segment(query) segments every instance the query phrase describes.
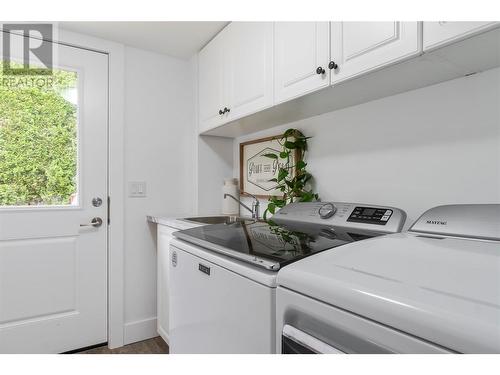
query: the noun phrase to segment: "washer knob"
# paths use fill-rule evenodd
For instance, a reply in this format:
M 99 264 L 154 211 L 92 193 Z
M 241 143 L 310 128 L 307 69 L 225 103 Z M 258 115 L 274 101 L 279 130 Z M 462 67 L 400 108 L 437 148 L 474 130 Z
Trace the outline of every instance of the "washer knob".
M 335 213 L 337 209 L 336 208 L 333 203 L 325 203 L 320 207 L 318 211 L 320 218 L 325 219 L 332 217 Z

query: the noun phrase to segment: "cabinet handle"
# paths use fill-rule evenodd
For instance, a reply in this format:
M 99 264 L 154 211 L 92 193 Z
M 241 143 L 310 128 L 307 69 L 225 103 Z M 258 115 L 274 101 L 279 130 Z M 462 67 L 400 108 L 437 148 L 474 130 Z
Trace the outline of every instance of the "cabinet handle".
M 316 72 L 318 75 L 323 74 L 325 74 L 326 71 L 325 70 L 323 67 L 319 66 L 316 70 Z
M 230 109 L 226 107 L 224 107 L 224 109 L 223 113 L 226 114 L 224 113 L 229 113 L 230 111 Z
M 328 66 L 331 71 L 333 69 L 334 70 L 338 68 L 338 66 L 334 61 L 330 61 Z
M 220 109 L 219 108 L 219 113 L 218 111 L 219 115 L 223 115 L 225 112 Z

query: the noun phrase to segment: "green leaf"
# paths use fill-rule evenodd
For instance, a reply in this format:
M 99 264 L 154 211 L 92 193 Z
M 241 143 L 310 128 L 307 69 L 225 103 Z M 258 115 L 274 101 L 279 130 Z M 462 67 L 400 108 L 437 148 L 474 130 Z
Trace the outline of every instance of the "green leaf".
M 262 156 L 267 157 L 273 159 L 278 159 L 278 156 L 276 154 L 270 153 L 265 153 L 267 154 L 263 154 Z
M 289 173 L 288 172 L 286 169 L 280 168 L 278 173 L 277 182 L 279 182 L 281 181 L 288 176 Z
M 284 159 L 289 158 L 287 157 L 291 154 L 290 153 L 289 151 L 283 151 L 281 152 L 280 153 L 280 157 Z
M 311 192 L 304 192 L 304 193 L 301 197 L 300 201 L 303 202 L 311 202 L 313 200 L 314 196 Z
M 296 129 L 291 128 L 289 129 L 288 129 L 284 132 L 283 137 L 284 138 L 291 136 L 295 131 L 296 133 Z
M 284 207 L 286 204 L 286 200 L 282 199 L 276 199 L 274 202 L 275 205 L 280 208 Z
M 284 147 L 290 149 L 296 149 L 297 147 L 297 146 L 295 142 L 287 141 L 284 143 Z
M 300 170 L 304 169 L 307 165 L 308 164 L 303 161 L 304 160 L 300 160 L 296 163 L 296 167 L 299 171 Z
M 269 203 L 267 209 L 270 213 L 274 214 L 275 213 L 276 205 L 273 203 Z
M 278 182 L 276 178 L 271 178 L 273 179 L 269 179 L 268 182 Z

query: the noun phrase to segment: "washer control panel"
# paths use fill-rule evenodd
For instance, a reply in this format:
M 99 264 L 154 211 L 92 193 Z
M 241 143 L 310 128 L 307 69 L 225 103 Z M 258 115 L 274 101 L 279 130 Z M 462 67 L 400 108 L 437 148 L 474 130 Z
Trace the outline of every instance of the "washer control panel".
M 322 219 L 326 219 L 334 215 L 336 211 L 336 208 L 334 204 L 329 202 L 327 203 L 322 204 L 318 210 L 319 215 Z
M 347 220 L 348 222 L 367 223 L 375 224 L 380 225 L 386 225 L 393 213 L 393 209 L 378 208 L 372 207 L 356 206 L 352 212 Z
M 302 227 L 314 226 L 344 228 L 350 228 L 379 233 L 393 233 L 401 231 L 406 218 L 406 214 L 403 210 L 393 207 L 389 207 L 374 205 L 368 205 L 357 203 L 335 202 L 294 202 L 282 208 L 273 216 L 271 220 L 278 224 L 292 226 L 298 230 Z

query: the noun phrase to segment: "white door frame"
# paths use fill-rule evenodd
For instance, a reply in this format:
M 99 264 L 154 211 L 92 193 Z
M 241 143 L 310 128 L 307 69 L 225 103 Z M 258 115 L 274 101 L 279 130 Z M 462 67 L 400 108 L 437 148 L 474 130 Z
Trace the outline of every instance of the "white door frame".
M 110 224 L 108 228 L 108 242 L 107 246 L 108 256 L 108 347 L 113 348 L 124 346 L 124 197 L 124 128 L 125 124 L 124 105 L 125 96 L 124 92 L 125 86 L 124 82 L 125 74 L 125 45 L 60 29 L 55 42 L 108 54 L 108 166 L 108 195 L 111 199 L 110 204 Z
M 108 114 L 108 194 L 111 199 L 110 204 L 110 224 L 108 228 L 108 346 L 113 349 L 124 345 L 124 128 L 125 122 L 124 109 L 125 47 L 121 44 L 59 29 L 57 42 L 81 48 L 108 53 L 108 83 L 109 87 Z

